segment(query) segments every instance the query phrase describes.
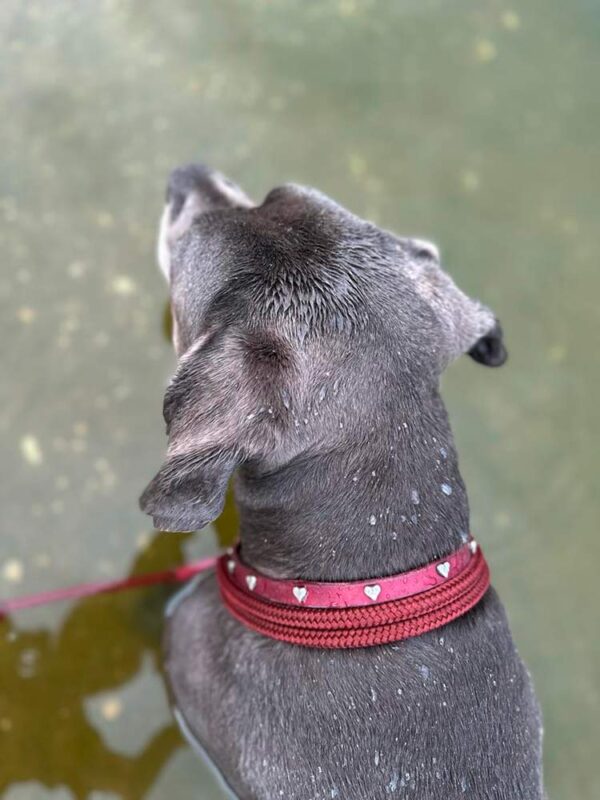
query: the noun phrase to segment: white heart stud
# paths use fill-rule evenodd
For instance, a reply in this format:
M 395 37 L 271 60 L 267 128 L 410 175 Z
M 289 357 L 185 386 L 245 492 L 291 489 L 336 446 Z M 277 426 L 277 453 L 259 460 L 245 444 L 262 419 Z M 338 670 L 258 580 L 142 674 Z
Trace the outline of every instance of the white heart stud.
M 256 576 L 252 575 L 247 575 L 245 579 L 246 583 L 248 587 L 251 591 L 254 590 L 255 586 L 256 586 L 257 580 Z
M 308 590 L 304 587 L 293 587 L 292 591 L 294 596 L 299 603 L 304 602 L 308 594 Z
M 450 572 L 451 567 L 450 563 L 446 561 L 437 565 L 436 568 L 437 571 L 442 577 L 447 578 Z
M 232 558 L 227 561 L 226 568 L 227 566 L 227 570 L 231 575 L 234 571 L 235 569 L 235 562 Z
M 477 552 L 478 546 L 477 542 L 475 540 L 471 540 L 469 543 L 469 547 L 472 554 L 474 554 Z
M 364 587 L 364 593 L 371 601 L 376 601 L 381 591 L 381 586 L 377 584 L 372 585 L 368 585 Z

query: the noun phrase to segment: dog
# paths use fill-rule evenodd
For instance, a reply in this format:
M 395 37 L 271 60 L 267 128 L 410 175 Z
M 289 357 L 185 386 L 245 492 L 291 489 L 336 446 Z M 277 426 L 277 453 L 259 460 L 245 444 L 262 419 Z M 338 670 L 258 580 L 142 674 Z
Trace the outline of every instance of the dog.
M 448 419 L 438 388 L 441 372 L 462 353 L 494 368 L 507 359 L 501 327 L 491 310 L 463 293 L 441 267 L 437 247 L 420 239 L 402 238 L 359 218 L 316 190 L 288 183 L 271 191 L 259 206 L 225 176 L 204 166 L 188 165 L 171 173 L 159 235 L 159 264 L 169 282 L 177 369 L 164 398 L 168 438 L 167 460 L 141 496 L 141 507 L 162 531 L 199 530 L 221 514 L 228 482 L 234 473 L 243 561 L 264 576 L 320 582 L 356 581 L 410 571 L 459 549 L 469 536 L 469 509 Z M 386 799 L 393 796 L 426 800 L 539 800 L 544 797 L 541 761 L 542 720 L 530 677 L 515 648 L 502 604 L 492 587 L 470 612 L 434 631 L 385 645 L 350 649 L 303 647 L 266 637 L 240 623 L 223 605 L 214 572 L 188 585 L 169 609 L 165 638 L 165 671 L 176 716 L 189 739 L 215 766 L 233 796 L 247 800 Z

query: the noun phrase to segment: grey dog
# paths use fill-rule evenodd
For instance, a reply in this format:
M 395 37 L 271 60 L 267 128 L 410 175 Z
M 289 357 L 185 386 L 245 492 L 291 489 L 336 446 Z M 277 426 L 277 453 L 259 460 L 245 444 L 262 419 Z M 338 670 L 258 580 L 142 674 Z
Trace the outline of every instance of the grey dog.
M 464 352 L 483 365 L 500 366 L 506 357 L 501 328 L 490 309 L 465 295 L 442 269 L 436 247 L 421 240 L 401 238 L 355 216 L 318 191 L 295 185 L 276 187 L 259 206 L 219 172 L 191 164 L 173 171 L 159 238 L 159 263 L 169 281 L 178 367 L 165 395 L 164 412 L 169 440 L 166 461 L 141 498 L 141 505 L 161 530 L 198 530 L 220 515 L 228 482 L 234 472 L 243 558 L 252 567 L 269 575 L 317 582 L 377 578 L 418 567 L 460 548 L 469 530 L 468 502 L 438 384 L 443 368 Z M 299 647 L 262 637 L 236 622 L 222 605 L 214 573 L 188 586 L 171 608 L 166 633 L 166 669 L 174 706 L 187 735 L 206 753 L 235 795 L 246 800 L 363 800 L 371 798 L 534 800 L 544 797 L 541 764 L 541 717 L 529 675 L 515 648 L 503 608 L 493 588 L 470 613 L 436 631 L 390 645 L 331 651 Z

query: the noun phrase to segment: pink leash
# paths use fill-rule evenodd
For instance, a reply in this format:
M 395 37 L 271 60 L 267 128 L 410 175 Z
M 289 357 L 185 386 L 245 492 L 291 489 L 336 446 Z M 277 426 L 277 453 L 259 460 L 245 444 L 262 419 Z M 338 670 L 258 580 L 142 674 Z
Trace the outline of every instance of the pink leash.
M 67 600 L 75 599 L 164 583 L 174 583 L 183 582 L 199 573 L 207 570 L 215 565 L 217 557 L 213 556 L 198 560 L 189 564 L 161 571 L 132 576 L 126 578 L 101 582 L 92 582 L 10 599 L 0 602 L 0 620 L 9 614 L 18 611 L 34 607 Z

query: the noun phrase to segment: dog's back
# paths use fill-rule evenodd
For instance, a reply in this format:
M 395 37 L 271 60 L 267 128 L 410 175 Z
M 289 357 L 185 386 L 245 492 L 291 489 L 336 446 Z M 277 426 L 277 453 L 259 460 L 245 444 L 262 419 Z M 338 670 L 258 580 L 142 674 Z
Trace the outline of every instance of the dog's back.
M 277 797 L 311 799 L 380 800 L 392 796 L 439 800 L 468 797 L 480 800 L 539 800 L 543 797 L 541 771 L 541 719 L 529 676 L 514 647 L 502 607 L 493 589 L 472 613 L 438 631 L 395 644 L 360 650 L 323 651 L 294 647 L 258 636 L 234 621 L 222 607 L 214 576 L 210 576 L 172 608 L 166 639 L 166 666 L 174 702 L 190 730 L 224 776 L 237 796 L 246 800 L 272 800 Z

